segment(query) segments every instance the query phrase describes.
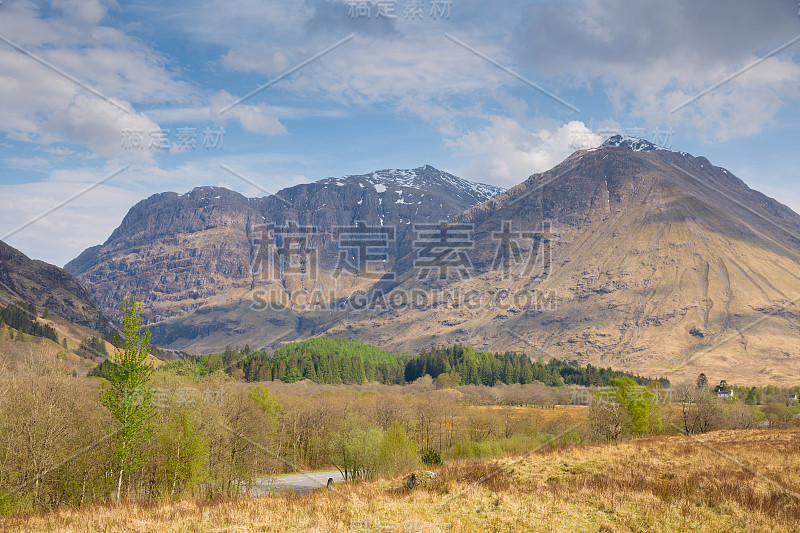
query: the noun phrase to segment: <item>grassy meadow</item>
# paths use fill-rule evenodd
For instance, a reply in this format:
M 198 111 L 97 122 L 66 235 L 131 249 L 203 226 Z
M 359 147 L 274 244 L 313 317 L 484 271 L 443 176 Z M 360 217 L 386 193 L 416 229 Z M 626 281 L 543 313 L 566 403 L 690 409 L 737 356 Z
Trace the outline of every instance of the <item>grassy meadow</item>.
M 161 531 L 415 531 L 485 532 L 492 531 L 700 531 L 797 531 L 800 520 L 800 496 L 794 489 L 800 485 L 800 430 L 721 430 L 697 436 L 660 436 L 611 444 L 567 445 L 543 449 L 525 455 L 485 461 L 456 462 L 435 468 L 439 480 L 412 490 L 404 488 L 402 475 L 337 486 L 333 491 L 322 489 L 307 494 L 221 500 L 212 502 L 185 501 L 142 504 L 106 504 L 5 519 L 2 525 L 7 530 L 86 532 Z

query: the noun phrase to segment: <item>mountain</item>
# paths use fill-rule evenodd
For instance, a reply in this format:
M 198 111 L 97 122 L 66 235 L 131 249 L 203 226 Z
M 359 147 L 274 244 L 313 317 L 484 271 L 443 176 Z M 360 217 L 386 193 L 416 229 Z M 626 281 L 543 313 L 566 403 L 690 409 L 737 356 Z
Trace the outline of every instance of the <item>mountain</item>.
M 460 343 L 491 351 L 516 351 L 674 379 L 693 378 L 702 371 L 712 379 L 755 383 L 796 382 L 800 377 L 800 311 L 794 301 L 800 297 L 800 216 L 702 157 L 667 150 L 640 139 L 616 136 L 594 149 L 578 151 L 556 166 L 492 198 L 493 190 L 467 184 L 428 167 L 325 180 L 280 191 L 273 197 L 251 200 L 221 189 L 199 189 L 181 197 L 173 193 L 156 196 L 135 207 L 105 245 L 88 251 L 69 265 L 106 309 L 114 309 L 119 298 L 134 290 L 151 306 L 154 337 L 163 345 L 197 354 L 229 345 L 276 349 L 287 341 L 324 335 L 357 339 L 396 352 L 410 353 L 436 345 Z M 273 224 L 275 232 L 289 221 L 317 228 L 304 246 L 320 252 L 291 275 L 281 267 L 274 278 L 257 277 L 250 265 L 262 253 L 253 236 L 260 224 Z M 354 271 L 337 276 L 336 226 L 362 220 L 371 227 L 397 232 L 371 278 Z M 430 226 L 425 233 L 412 225 L 449 220 L 448 226 Z M 311 263 L 319 267 L 319 276 L 308 275 Z M 263 259 L 282 259 L 272 250 Z
M 784 205 L 752 189 L 724 168 L 716 167 L 705 158 L 663 149 L 644 140 L 615 136 L 596 149 L 578 151 L 553 169 L 533 176 L 512 189 L 455 217 L 453 223 L 474 224 L 474 245 L 469 252 L 473 268 L 469 279 L 419 279 L 410 256 L 397 264 L 403 274 L 383 292 L 440 291 L 437 305 L 418 310 L 366 309 L 316 327 L 327 334 L 352 337 L 393 350 L 414 350 L 435 344 L 467 343 L 482 349 L 520 351 L 667 377 L 694 377 L 703 371 L 712 379 L 758 382 L 796 382 L 800 375 L 800 313 L 795 302 L 800 296 L 800 217 Z M 504 223 L 513 232 L 543 233 L 538 258 L 551 256 L 525 274 L 526 261 L 508 261 L 509 275 L 504 276 L 502 260 L 493 272 Z M 478 295 L 481 305 L 456 304 L 453 292 Z M 519 305 L 492 305 L 492 297 L 508 303 L 507 295 L 533 295 Z M 533 248 L 534 239 L 520 239 L 518 260 Z M 542 263 L 548 264 L 543 276 L 536 278 Z
M 109 319 L 105 317 L 84 287 L 69 273 L 55 266 L 36 260 L 32 260 L 14 248 L 0 241 L 0 304 L 7 305 L 14 302 L 21 301 L 34 304 L 40 311 L 47 309 L 50 313 L 70 322 L 101 333 L 113 333 L 114 329 Z
M 117 318 L 122 299 L 134 292 L 144 304 L 153 327 L 154 342 L 175 347 L 224 347 L 231 336 L 258 337 L 277 324 L 296 325 L 297 317 L 283 313 L 268 317 L 250 312 L 253 291 L 268 287 L 280 298 L 311 287 L 344 295 L 365 283 L 353 274 L 333 276 L 340 261 L 338 245 L 342 229 L 360 223 L 374 233 L 386 240 L 387 251 L 375 267 L 382 273 L 389 272 L 398 258 L 409 254 L 413 248 L 413 223 L 445 220 L 504 191 L 497 187 L 472 183 L 427 165 L 413 170 L 385 170 L 362 175 L 329 178 L 284 189 L 274 195 L 261 198 L 248 198 L 223 188 L 201 187 L 182 195 L 172 192 L 155 195 L 135 205 L 104 245 L 91 247 L 64 267 L 82 281 L 104 311 Z M 261 259 L 281 261 L 277 254 L 266 254 L 261 242 L 274 232 L 284 243 L 296 237 L 296 246 L 315 250 L 308 264 L 299 265 L 300 274 L 290 275 L 280 266 L 269 272 L 252 268 Z

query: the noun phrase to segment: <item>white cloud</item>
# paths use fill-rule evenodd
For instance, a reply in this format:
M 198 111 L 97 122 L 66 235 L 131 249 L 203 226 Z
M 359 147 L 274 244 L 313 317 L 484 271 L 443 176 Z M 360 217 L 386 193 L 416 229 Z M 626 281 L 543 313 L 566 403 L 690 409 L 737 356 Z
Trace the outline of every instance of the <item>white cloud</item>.
M 109 5 L 116 6 L 116 2 L 111 1 L 93 0 L 51 0 L 53 6 L 61 10 L 64 16 L 80 25 L 91 26 L 96 25 L 106 17 Z
M 409 108 L 455 96 L 464 97 L 475 91 L 485 91 L 500 88 L 513 78 L 453 43 L 438 33 L 423 33 L 407 39 L 390 39 L 358 36 L 320 60 L 310 64 L 287 80 L 294 90 L 345 103 L 359 105 L 375 103 L 407 103 Z M 485 52 L 501 56 L 500 49 L 486 45 Z M 312 56 L 311 51 L 303 56 Z
M 799 97 L 800 68 L 792 59 L 792 51 L 786 51 L 765 61 L 678 112 L 672 113 L 673 109 L 745 67 L 800 33 L 795 5 L 790 2 L 752 2 L 748 0 L 732 0 L 723 3 L 693 0 L 658 1 L 650 0 L 632 3 L 626 0 L 548 0 L 529 5 L 523 12 L 516 34 L 518 57 L 533 68 L 556 78 L 563 84 L 578 85 L 597 81 L 603 84 L 618 116 L 629 116 L 643 120 L 652 125 L 673 126 L 690 130 L 707 139 L 723 141 L 755 134 L 773 122 L 781 108 Z
M 256 43 L 230 50 L 223 57 L 221 62 L 223 67 L 231 70 L 238 71 L 253 72 L 272 75 L 284 71 L 291 66 L 286 52 L 276 49 L 271 44 L 263 43 Z
M 121 173 L 18 232 L 5 241 L 4 236 L 73 196 L 97 183 L 122 166 L 119 160 L 106 161 L 103 165 L 70 169 L 54 169 L 40 158 L 20 159 L 14 163 L 16 168 L 32 168 L 49 173 L 46 180 L 21 184 L 0 184 L 0 239 L 17 248 L 31 257 L 62 266 L 79 255 L 86 248 L 105 242 L 134 204 L 152 195 L 169 191 L 183 193 L 202 186 L 226 187 L 249 197 L 262 197 L 290 186 L 311 181 L 307 176 L 297 172 L 310 164 L 304 157 L 276 154 L 256 154 L 235 156 L 221 154 L 217 157 L 191 161 L 169 169 L 150 164 L 133 164 Z M 243 180 L 222 169 L 221 162 L 247 179 Z
M 0 113 L 4 117 L 0 129 L 9 139 L 46 146 L 56 143 L 85 146 L 96 156 L 121 159 L 136 162 L 153 162 L 153 152 L 149 148 L 152 133 L 161 129 L 158 123 L 145 112 L 137 112 L 131 104 L 168 104 L 181 106 L 176 111 L 162 111 L 161 118 L 169 119 L 189 114 L 194 120 L 202 117 L 220 122 L 237 120 L 247 132 L 274 135 L 287 133 L 275 111 L 262 103 L 246 103 L 232 109 L 221 118 L 217 114 L 220 108 L 237 99 L 224 91 L 208 97 L 188 83 L 176 79 L 164 66 L 165 61 L 157 52 L 119 30 L 101 25 L 112 2 L 57 0 L 53 5 L 63 13 L 63 17 L 43 17 L 37 5 L 23 0 L 4 7 L 0 21 L 0 33 L 54 67 L 49 68 L 10 46 L 0 43 L 0 63 L 5 67 L 0 82 Z M 144 138 L 144 149 L 129 150 L 122 145 L 126 130 L 138 131 Z M 109 102 L 53 70 L 59 69 L 107 97 Z
M 116 227 L 136 198 L 136 194 L 111 182 L 98 187 L 14 234 L 3 241 L 32 257 L 62 266 L 87 247 L 105 241 L 110 233 L 109 227 Z M 8 185 L 0 185 L 0 237 L 4 237 L 22 225 L 40 216 L 60 203 L 90 186 L 103 176 L 87 176 L 80 182 L 57 181 Z
M 473 131 L 448 141 L 449 146 L 455 150 L 457 155 L 470 162 L 458 172 L 466 178 L 475 181 L 493 183 L 507 187 L 513 186 L 523 181 L 532 174 L 547 170 L 559 163 L 576 149 L 576 140 L 596 146 L 605 141 L 601 136 L 594 133 L 582 122 L 574 121 L 564 124 L 532 129 L 511 118 L 494 116 L 486 127 L 477 131 Z
M 0 45 L 0 63 L 4 66 L 0 84 L 0 113 L 4 118 L 0 127 L 9 139 L 47 145 L 59 142 L 86 146 L 99 156 L 149 160 L 150 153 L 125 152 L 121 145 L 123 128 L 135 128 L 147 132 L 158 129 L 158 125 L 144 114 L 135 111 L 129 101 L 160 101 L 187 98 L 187 85 L 174 80 L 160 65 L 160 58 L 134 39 L 115 29 L 95 25 L 105 17 L 105 3 L 97 2 L 79 3 L 68 1 L 55 4 L 70 16 L 63 18 L 43 18 L 36 5 L 24 1 L 3 5 L 3 15 L 0 19 L 0 33 L 49 64 L 50 68 L 6 44 Z M 57 68 L 108 97 L 113 103 L 106 101 L 58 73 Z M 80 27 L 71 26 L 76 20 Z
M 269 135 L 282 135 L 287 133 L 286 128 L 280 122 L 275 110 L 261 102 L 253 104 L 243 102 L 232 107 L 228 107 L 238 100 L 224 90 L 212 97 L 211 102 L 210 115 L 214 121 L 222 122 L 232 119 L 238 119 L 245 131 Z

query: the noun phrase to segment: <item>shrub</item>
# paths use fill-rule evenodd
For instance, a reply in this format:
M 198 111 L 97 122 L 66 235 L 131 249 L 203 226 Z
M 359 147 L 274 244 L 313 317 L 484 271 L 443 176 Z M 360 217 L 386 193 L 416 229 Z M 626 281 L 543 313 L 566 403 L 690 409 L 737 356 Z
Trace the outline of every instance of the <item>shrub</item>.
M 441 454 L 436 450 L 431 448 L 425 451 L 421 458 L 422 462 L 426 465 L 439 465 L 443 464 Z

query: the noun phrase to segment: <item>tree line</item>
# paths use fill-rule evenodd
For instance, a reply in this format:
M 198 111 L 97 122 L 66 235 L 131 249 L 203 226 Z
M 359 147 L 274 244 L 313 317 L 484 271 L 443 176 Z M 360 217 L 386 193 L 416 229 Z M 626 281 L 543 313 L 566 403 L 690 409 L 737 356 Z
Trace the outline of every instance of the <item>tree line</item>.
M 324 384 L 362 384 L 367 381 L 376 381 L 386 384 L 399 384 L 404 382 L 403 376 L 405 361 L 409 357 L 394 354 L 354 340 L 322 337 L 288 344 L 280 348 L 271 356 L 263 352 L 251 354 L 242 364 L 245 379 L 252 382 L 281 380 L 289 383 L 305 379 Z
M 642 386 L 654 380 L 629 373 L 556 359 L 545 362 L 541 359 L 532 360 L 524 353 L 511 352 L 497 353 L 476 351 L 473 347 L 458 345 L 436 347 L 423 351 L 418 355 L 395 354 L 355 340 L 325 337 L 321 337 L 286 344 L 273 354 L 262 351 L 253 351 L 247 346 L 241 351 L 227 346 L 224 353 L 190 357 L 168 363 L 168 367 L 179 374 L 200 377 L 219 371 L 248 382 L 281 381 L 289 383 L 305 380 L 328 385 L 344 384 L 359 385 L 368 382 L 378 382 L 384 384 L 406 384 L 428 375 L 435 380 L 439 388 L 473 385 L 527 384 L 537 382 L 554 387 L 566 385 L 607 386 L 613 379 L 625 377 Z M 669 381 L 663 378 L 656 380 L 664 387 L 669 387 Z
M 8 305 L 4 308 L 0 307 L 0 324 L 6 324 L 21 333 L 37 337 L 45 338 L 57 343 L 59 342 L 58 336 L 54 328 L 46 324 L 39 323 L 36 319 L 37 315 L 37 310 L 34 304 L 23 302 L 17 302 Z
M 322 337 L 287 344 L 272 354 L 262 351 L 253 351 L 247 346 L 242 350 L 227 347 L 223 353 L 200 356 L 191 356 L 167 363 L 166 367 L 180 375 L 202 377 L 221 371 L 231 376 L 248 382 L 279 381 L 290 383 L 306 379 L 318 384 L 361 384 L 374 381 L 385 384 L 404 384 L 404 366 L 411 356 L 394 354 L 355 340 Z
M 545 363 L 542 359 L 532 360 L 524 353 L 508 352 L 501 353 L 479 352 L 468 346 L 455 345 L 448 347 L 438 347 L 423 351 L 419 356 L 408 361 L 405 371 L 405 381 L 410 382 L 428 374 L 435 380 L 451 381 L 453 385 L 470 385 L 525 384 L 537 381 L 549 386 L 557 387 L 565 385 L 598 386 L 608 386 L 614 379 L 627 378 L 639 385 L 645 385 L 654 380 L 626 372 L 614 371 L 610 368 L 600 368 L 590 364 L 583 366 L 578 363 L 561 360 L 554 358 Z M 669 387 L 669 381 L 664 378 L 656 380 L 664 387 Z

